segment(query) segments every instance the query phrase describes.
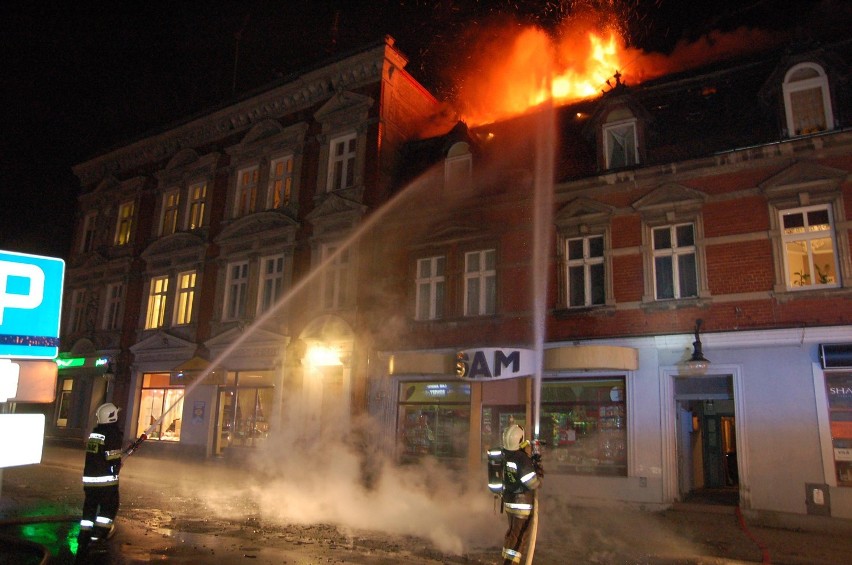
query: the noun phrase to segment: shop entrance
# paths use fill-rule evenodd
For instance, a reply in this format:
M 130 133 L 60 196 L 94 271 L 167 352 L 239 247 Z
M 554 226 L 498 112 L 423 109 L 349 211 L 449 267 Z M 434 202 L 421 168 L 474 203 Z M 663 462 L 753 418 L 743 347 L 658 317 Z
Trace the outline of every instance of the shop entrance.
M 732 376 L 707 376 L 703 377 L 675 377 L 675 396 L 677 419 L 677 454 L 678 494 L 681 501 L 737 505 L 739 481 L 737 460 L 736 429 Z

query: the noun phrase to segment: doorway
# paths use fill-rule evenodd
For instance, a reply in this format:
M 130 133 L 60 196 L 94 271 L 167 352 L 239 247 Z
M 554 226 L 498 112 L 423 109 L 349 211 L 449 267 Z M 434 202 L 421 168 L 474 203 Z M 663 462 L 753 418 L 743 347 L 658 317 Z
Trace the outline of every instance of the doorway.
M 732 381 L 732 376 L 708 376 L 704 377 L 678 377 L 674 379 L 677 422 L 677 453 L 678 497 L 681 501 L 711 504 L 735 505 L 739 503 L 739 482 L 736 435 L 736 422 Z

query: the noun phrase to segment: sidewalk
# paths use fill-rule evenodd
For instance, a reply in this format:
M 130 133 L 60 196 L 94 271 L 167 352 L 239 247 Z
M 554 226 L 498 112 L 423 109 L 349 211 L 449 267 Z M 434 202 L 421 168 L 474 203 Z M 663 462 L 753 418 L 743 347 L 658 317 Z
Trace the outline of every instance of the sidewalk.
M 222 484 L 223 505 L 248 504 L 252 501 L 229 498 L 227 486 L 245 484 L 247 469 L 222 461 L 169 461 L 136 455 L 122 471 L 122 507 L 117 521 L 119 532 L 104 562 L 133 564 L 161 561 L 172 563 L 265 563 L 442 564 L 494 564 L 506 518 L 495 515 L 493 541 L 459 556 L 441 555 L 424 540 L 378 532 L 347 532 L 327 525 L 277 525 L 264 523 L 263 517 L 243 508 L 229 518 L 209 512 L 210 501 L 191 495 L 193 484 Z M 702 565 L 769 563 L 780 565 L 845 565 L 852 561 L 852 521 L 806 516 L 788 516 L 759 524 L 743 517 L 731 506 L 680 504 L 665 512 L 647 512 L 622 508 L 557 507 L 553 501 L 544 499 L 535 555 L 535 565 L 591 564 Z M 48 546 L 52 555 L 51 564 L 73 563 L 75 526 L 83 496 L 79 482 L 83 458 L 82 448 L 46 445 L 41 465 L 5 469 L 0 506 L 0 533 Z M 0 563 L 39 563 L 31 550 L 26 559 L 6 560 L 0 550 Z M 11 527 L 12 522 L 40 520 L 33 515 L 45 516 L 45 521 Z M 7 552 L 10 544 L 0 542 Z

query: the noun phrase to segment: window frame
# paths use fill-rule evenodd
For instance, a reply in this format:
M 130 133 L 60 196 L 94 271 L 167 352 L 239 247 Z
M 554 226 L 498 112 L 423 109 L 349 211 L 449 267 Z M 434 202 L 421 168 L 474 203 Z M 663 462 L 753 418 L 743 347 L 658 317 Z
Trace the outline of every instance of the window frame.
M 147 330 L 162 328 L 165 324 L 168 299 L 169 279 L 168 275 L 152 276 L 149 281 L 146 313 L 144 321 L 144 329 Z
M 206 225 L 205 218 L 206 200 L 207 194 L 208 182 L 206 180 L 189 184 L 188 190 L 186 216 L 184 225 L 186 230 L 191 231 L 204 227 Z
M 249 260 L 241 260 L 228 263 L 226 271 L 225 291 L 222 318 L 223 321 L 235 321 L 245 319 L 247 312 L 249 273 Z M 235 269 L 239 269 L 241 271 L 235 275 Z
M 69 311 L 68 328 L 71 333 L 77 333 L 83 330 L 83 325 L 85 316 L 86 302 L 86 289 L 80 288 L 72 289 L 69 302 L 70 306 Z
M 236 177 L 233 217 L 238 218 L 254 213 L 257 209 L 257 196 L 260 178 L 260 168 L 258 164 L 238 168 Z
M 497 256 L 496 247 L 481 249 L 464 252 L 463 295 L 463 309 L 464 317 L 471 317 L 488 316 L 496 314 L 497 300 Z M 473 306 L 470 300 L 472 290 L 471 285 L 475 280 L 477 284 L 477 297 L 476 312 L 472 311 Z M 471 270 L 470 259 L 477 255 L 480 266 L 475 270 Z M 489 255 L 493 257 L 493 268 L 487 268 Z
M 834 130 L 834 119 L 828 77 L 822 66 L 813 62 L 802 62 L 790 68 L 785 74 L 782 88 L 788 137 L 796 137 L 824 131 Z M 823 118 L 825 122 L 825 128 L 801 131 L 796 131 L 797 112 L 794 102 L 794 94 L 816 89 L 820 90 L 820 97 L 823 107 Z M 814 71 L 817 76 L 800 80 L 791 80 L 795 74 L 806 69 Z
M 358 181 L 357 167 L 358 159 L 358 135 L 355 131 L 332 137 L 329 141 L 328 149 L 329 153 L 327 168 L 326 192 L 331 192 L 348 189 L 357 185 Z M 336 149 L 337 145 L 342 145 L 344 149 L 342 155 L 336 155 Z M 340 170 L 339 183 L 336 174 L 336 166 L 339 162 Z M 351 145 L 351 150 L 346 149 Z M 351 177 L 351 182 L 346 181 Z
M 607 304 L 608 273 L 607 256 L 609 252 L 608 245 L 608 240 L 605 233 L 597 233 L 595 234 L 581 235 L 561 238 L 563 258 L 563 270 L 565 299 L 564 304 L 566 308 L 582 308 L 603 306 Z M 572 304 L 572 285 L 571 268 L 583 267 L 583 304 Z M 593 302 L 594 291 L 592 287 L 593 283 L 590 269 L 599 264 L 603 272 L 602 288 L 600 290 L 603 299 L 599 302 Z M 582 240 L 583 250 L 583 256 L 578 259 L 572 259 L 570 253 L 570 242 Z M 593 257 L 590 254 L 590 239 L 601 239 L 601 255 Z
M 116 330 L 121 329 L 123 320 L 122 320 L 124 293 L 124 282 L 117 282 L 106 285 L 105 294 L 104 309 L 101 326 L 105 330 Z
M 283 295 L 285 286 L 286 259 L 284 253 L 261 257 L 259 265 L 257 311 L 257 315 L 261 315 L 273 307 Z M 270 263 L 274 264 L 280 261 L 280 268 L 276 268 L 271 272 L 267 272 L 267 267 Z M 269 297 L 267 284 L 270 284 L 272 289 L 270 301 Z
M 605 169 L 611 169 L 627 167 L 631 167 L 640 164 L 638 129 L 638 120 L 634 117 L 605 123 L 602 126 L 602 137 Z M 630 148 L 625 148 L 624 158 L 626 163 L 617 166 L 613 165 L 612 145 L 611 138 L 614 134 L 614 130 L 627 127 L 629 126 L 632 133 L 633 150 L 632 161 L 628 158 L 627 152 Z
M 176 291 L 175 304 L 173 318 L 173 326 L 188 325 L 194 323 L 195 299 L 195 295 L 197 287 L 197 280 L 198 274 L 196 270 L 190 270 L 181 272 L 176 275 Z M 188 281 L 191 284 L 184 284 Z
M 163 193 L 161 203 L 161 210 L 159 228 L 159 236 L 162 237 L 176 233 L 178 228 L 178 221 L 180 202 L 180 189 L 174 188 Z
M 446 295 L 446 271 L 447 259 L 446 255 L 434 255 L 434 256 L 418 258 L 415 264 L 415 320 L 420 321 L 438 320 L 444 318 L 444 311 Z M 428 263 L 429 267 L 429 276 L 423 276 L 421 266 Z M 427 304 L 423 301 L 428 299 L 428 315 L 422 315 L 422 305 Z M 423 290 L 425 285 L 428 290 Z
M 699 260 L 697 232 L 695 222 L 677 222 L 664 225 L 651 227 L 650 250 L 652 257 L 652 277 L 654 293 L 654 299 L 657 301 L 678 300 L 698 298 L 700 293 L 700 276 L 698 264 Z M 671 257 L 671 275 L 672 297 L 660 297 L 660 288 L 658 280 L 658 272 L 657 259 Z M 681 258 L 692 256 L 694 263 L 693 271 L 694 276 L 695 294 L 684 295 L 681 286 Z M 655 245 L 655 232 L 666 229 L 669 231 L 671 246 L 666 248 L 657 249 Z M 685 226 L 691 226 L 693 245 L 679 245 L 677 229 Z
M 837 288 L 841 286 L 841 277 L 840 262 L 838 257 L 839 249 L 839 243 L 835 226 L 832 203 L 822 203 L 805 206 L 777 210 L 779 227 L 781 232 L 781 253 L 782 265 L 786 290 L 796 292 L 806 290 Z M 820 270 L 815 262 L 814 255 L 809 244 L 805 247 L 809 268 L 807 273 L 800 271 L 796 273 L 791 272 L 793 268 L 789 263 L 790 259 L 787 250 L 787 243 L 827 238 L 831 238 L 834 279 L 832 282 L 822 283 L 812 282 L 805 285 L 802 281 L 802 276 L 810 279 L 814 273 L 820 274 Z M 824 210 L 828 218 L 828 230 L 819 233 L 805 234 L 785 234 L 784 217 L 794 214 L 802 214 L 805 222 L 807 221 L 808 212 Z M 790 276 L 801 273 L 798 286 Z
M 351 296 L 349 284 L 349 274 L 352 267 L 352 251 L 348 247 L 340 251 L 340 243 L 329 243 L 323 245 L 321 249 L 321 262 L 324 271 L 321 278 L 319 291 L 320 307 L 324 310 L 337 310 L 347 307 L 350 303 Z
M 180 431 L 174 438 L 164 438 L 162 430 L 164 426 L 168 428 L 174 421 L 181 422 L 183 418 L 183 413 L 185 390 L 185 385 L 172 385 L 170 373 L 143 373 L 139 391 L 137 426 L 138 433 L 147 432 L 149 440 L 180 442 Z M 162 396 L 160 404 L 160 416 L 154 417 L 155 410 L 147 411 L 143 410 L 143 404 L 149 397 L 153 403 L 157 395 L 152 391 L 162 391 Z M 160 383 L 151 384 L 152 376 L 157 376 L 161 379 L 168 379 L 168 384 Z M 147 416 L 151 424 L 143 425 L 142 421 Z M 157 428 L 149 430 L 150 426 L 159 420 Z M 172 404 L 166 404 L 171 400 Z M 153 392 L 149 395 L 145 393 Z
M 80 253 L 87 253 L 94 250 L 97 230 L 97 218 L 98 214 L 97 210 L 91 210 L 85 214 L 82 224 L 81 240 L 78 249 Z
M 127 245 L 131 242 L 133 233 L 133 222 L 135 211 L 135 200 L 128 200 L 119 204 L 117 211 L 116 225 L 113 242 L 115 246 L 122 246 Z
M 269 176 L 267 184 L 267 209 L 279 209 L 289 206 L 293 197 L 293 189 L 295 174 L 295 157 L 292 153 L 270 159 L 269 170 Z M 279 163 L 285 163 L 283 171 L 279 174 L 276 168 Z M 283 189 L 283 195 L 278 193 Z M 285 165 L 289 162 L 289 166 Z

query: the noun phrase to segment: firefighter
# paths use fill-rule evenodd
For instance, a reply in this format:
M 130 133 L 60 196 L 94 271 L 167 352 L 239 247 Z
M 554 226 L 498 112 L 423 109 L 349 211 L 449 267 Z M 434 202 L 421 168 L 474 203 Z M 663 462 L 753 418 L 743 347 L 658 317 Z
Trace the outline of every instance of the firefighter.
M 524 429 L 518 425 L 512 424 L 504 431 L 503 440 L 504 461 L 503 466 L 503 506 L 508 518 L 508 529 L 505 536 L 502 552 L 503 565 L 520 564 L 528 547 L 531 534 L 531 527 L 535 527 L 530 518 L 533 512 L 534 500 L 533 491 L 541 485 L 541 469 L 531 455 L 531 445 L 525 438 Z
M 114 522 L 119 506 L 119 473 L 121 466 L 123 434 L 117 423 L 119 408 L 111 403 L 104 403 L 96 409 L 97 424 L 90 434 L 88 439 L 82 480 L 85 496 L 78 540 L 78 556 L 84 555 L 91 542 L 105 541 L 114 534 Z

